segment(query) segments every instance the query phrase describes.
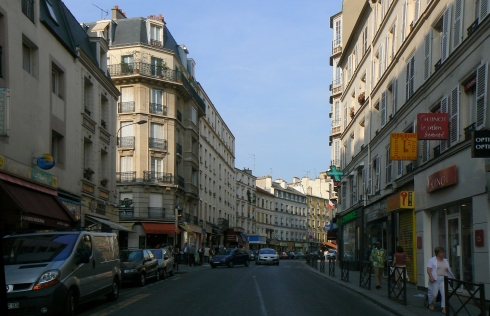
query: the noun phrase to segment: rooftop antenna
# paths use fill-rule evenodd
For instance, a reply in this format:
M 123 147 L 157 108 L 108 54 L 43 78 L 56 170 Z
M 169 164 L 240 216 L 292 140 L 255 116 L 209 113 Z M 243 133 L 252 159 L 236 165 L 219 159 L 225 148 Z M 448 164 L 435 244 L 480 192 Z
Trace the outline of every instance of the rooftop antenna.
M 306 177 L 309 178 L 309 172 L 311 171 L 307 170 L 304 170 L 305 174 L 306 172 Z
M 103 18 L 103 14 L 104 12 L 106 17 L 108 15 L 108 11 L 105 10 L 92 3 L 92 5 L 99 9 L 100 11 L 101 9 L 101 21 Z

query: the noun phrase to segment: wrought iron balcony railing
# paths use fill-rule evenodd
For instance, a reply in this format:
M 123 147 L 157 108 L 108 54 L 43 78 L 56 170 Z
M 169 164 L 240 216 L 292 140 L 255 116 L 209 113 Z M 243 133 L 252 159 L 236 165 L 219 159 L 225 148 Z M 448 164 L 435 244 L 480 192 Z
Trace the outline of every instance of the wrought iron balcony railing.
M 135 182 L 136 180 L 136 171 L 128 171 L 124 172 L 116 172 L 116 182 L 120 183 L 125 182 Z
M 144 171 L 144 182 L 160 183 L 174 184 L 173 175 L 170 173 L 158 172 L 152 171 Z
M 154 103 L 150 103 L 150 113 L 152 114 L 163 115 L 167 115 L 167 106 L 165 105 Z
M 135 110 L 135 101 L 128 101 L 124 102 L 120 102 L 118 105 L 118 113 L 123 113 L 134 112 Z
M 156 138 L 150 137 L 149 140 L 149 147 L 152 148 L 164 150 L 167 150 L 167 140 L 163 139 Z
M 133 136 L 127 136 L 125 137 L 119 137 L 118 140 L 118 147 L 129 148 L 134 148 L 135 146 L 135 137 Z

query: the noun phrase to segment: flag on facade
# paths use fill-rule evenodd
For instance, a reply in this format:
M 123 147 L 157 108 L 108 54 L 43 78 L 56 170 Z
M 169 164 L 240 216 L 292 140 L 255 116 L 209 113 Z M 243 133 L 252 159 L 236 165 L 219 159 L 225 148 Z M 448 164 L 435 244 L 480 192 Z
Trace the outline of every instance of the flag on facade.
M 329 210 L 333 208 L 334 205 L 330 199 L 328 203 L 328 208 Z

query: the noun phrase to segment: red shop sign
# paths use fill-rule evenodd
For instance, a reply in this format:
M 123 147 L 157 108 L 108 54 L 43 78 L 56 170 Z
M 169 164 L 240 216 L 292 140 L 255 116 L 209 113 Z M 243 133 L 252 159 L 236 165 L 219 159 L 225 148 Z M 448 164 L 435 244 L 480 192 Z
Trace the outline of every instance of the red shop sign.
M 448 168 L 441 170 L 429 176 L 427 180 L 427 193 L 429 193 L 442 188 L 458 183 L 457 172 L 457 166 L 453 166 Z
M 449 117 L 448 113 L 417 113 L 417 135 L 419 140 L 444 140 L 448 139 L 449 121 Z

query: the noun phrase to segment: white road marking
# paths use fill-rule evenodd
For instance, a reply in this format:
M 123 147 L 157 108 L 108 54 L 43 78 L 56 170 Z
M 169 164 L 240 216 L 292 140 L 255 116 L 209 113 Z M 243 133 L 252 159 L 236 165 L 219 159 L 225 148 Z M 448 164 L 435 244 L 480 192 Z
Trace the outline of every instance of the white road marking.
M 259 298 L 259 304 L 262 316 L 267 316 L 267 314 L 264 303 L 261 292 L 256 279 L 254 275 L 254 281 L 256 286 L 258 298 Z

